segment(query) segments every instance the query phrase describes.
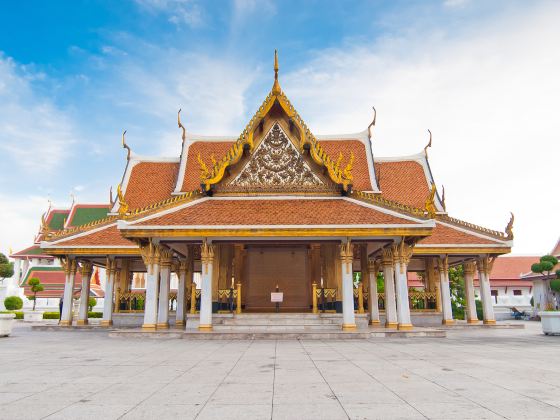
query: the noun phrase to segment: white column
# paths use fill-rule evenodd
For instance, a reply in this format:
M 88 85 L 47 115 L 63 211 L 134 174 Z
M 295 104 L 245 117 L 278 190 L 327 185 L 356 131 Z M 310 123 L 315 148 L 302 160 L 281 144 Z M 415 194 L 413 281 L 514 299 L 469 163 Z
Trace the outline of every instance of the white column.
M 491 295 L 490 279 L 489 278 L 493 262 L 489 257 L 484 257 L 477 261 L 479 276 L 480 294 L 482 303 L 483 315 L 483 324 L 496 324 L 493 307 L 493 299 Z
M 144 321 L 142 327 L 143 330 L 152 331 L 156 329 L 158 310 L 157 301 L 158 303 L 159 277 L 160 251 L 160 246 L 151 242 L 141 247 L 141 254 L 147 271 L 146 278 L 146 289 L 144 309 Z
M 474 287 L 474 278 L 475 266 L 474 262 L 468 262 L 463 264 L 463 270 L 465 282 L 466 311 L 466 317 L 467 323 L 471 324 L 475 324 L 479 323 L 476 309 Z
M 397 319 L 396 301 L 393 262 L 393 254 L 391 248 L 385 248 L 382 250 L 383 256 L 382 262 L 383 268 L 385 299 L 385 311 L 386 317 L 385 328 L 397 328 L 398 324 Z
M 23 260 L 22 265 L 21 276 L 25 277 L 24 276 L 26 275 L 29 268 L 29 261 L 27 258 Z
M 394 271 L 395 275 L 395 284 L 396 296 L 397 310 L 398 330 L 411 330 L 413 327 L 411 321 L 408 290 L 407 271 L 407 266 L 412 254 L 412 246 L 406 245 L 403 240 L 398 246 L 393 246 L 393 250 L 395 265 Z
M 177 267 L 176 273 L 178 277 L 178 282 L 176 310 L 176 317 L 175 324 L 177 327 L 181 327 L 185 325 L 185 319 L 186 287 L 186 276 L 187 264 L 185 260 L 181 260 Z
M 90 289 L 90 284 L 92 272 L 92 264 L 88 262 L 84 262 L 82 265 L 81 275 L 82 279 L 80 299 L 79 316 L 78 315 L 77 325 L 88 325 L 88 308 Z
M 205 241 L 201 247 L 201 257 L 202 267 L 200 313 L 199 330 L 208 331 L 212 330 L 212 280 L 214 256 L 214 246 Z
M 352 273 L 353 275 L 353 254 L 352 245 L 350 241 L 340 245 L 341 272 L 342 276 L 343 312 L 343 322 L 342 329 L 348 331 L 355 330 L 356 328 L 354 308 L 353 282 Z
M 65 273 L 65 281 L 63 303 L 60 325 L 63 326 L 71 326 L 72 324 L 73 291 L 75 274 L 77 269 L 77 265 L 76 260 L 68 258 L 62 262 Z
M 112 324 L 113 305 L 114 293 L 114 286 L 116 274 L 117 265 L 114 259 L 107 258 L 106 269 L 106 281 L 104 297 L 103 317 L 101 322 L 101 326 L 111 326 Z
M 377 278 L 377 274 L 378 272 L 377 267 L 371 259 L 368 263 L 369 289 L 368 307 L 370 315 L 370 320 L 369 324 L 373 326 L 380 326 L 379 310 L 378 301 Z
M 170 279 L 170 274 L 172 259 L 172 251 L 163 248 L 160 252 L 160 277 L 159 294 L 158 315 L 157 328 L 164 329 L 169 328 L 169 301 Z
M 14 286 L 19 287 L 20 282 L 21 278 L 21 259 L 19 258 L 15 258 L 14 265 L 14 279 L 15 283 Z
M 452 312 L 451 298 L 450 291 L 449 283 L 448 266 L 448 260 L 447 256 L 438 259 L 438 268 L 440 279 L 440 285 L 442 308 L 442 325 L 450 325 L 454 324 Z

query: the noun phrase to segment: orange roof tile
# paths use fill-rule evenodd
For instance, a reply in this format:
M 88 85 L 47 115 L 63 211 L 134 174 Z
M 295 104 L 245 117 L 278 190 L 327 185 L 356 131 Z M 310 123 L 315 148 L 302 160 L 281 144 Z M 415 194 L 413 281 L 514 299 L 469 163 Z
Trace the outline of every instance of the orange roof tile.
M 490 276 L 491 280 L 513 280 L 520 281 L 521 275 L 531 271 L 531 265 L 534 263 L 539 262 L 539 256 L 502 256 L 497 258 L 494 262 Z M 475 278 L 478 278 L 478 272 L 475 273 Z
M 136 244 L 134 243 L 122 237 L 122 236 L 116 225 L 113 224 L 101 230 L 95 231 L 82 236 L 72 238 L 72 236 L 66 240 L 62 240 L 54 245 L 59 247 L 62 246 L 132 246 Z
M 214 155 L 215 159 L 218 160 L 225 156 L 228 150 L 230 149 L 234 142 L 226 141 L 221 142 L 211 141 L 195 141 L 189 146 L 187 158 L 186 168 L 181 190 L 184 192 L 188 192 L 200 189 L 200 167 L 198 161 L 198 153 L 209 168 L 212 166 L 211 156 Z
M 415 161 L 396 161 L 394 162 L 375 162 L 375 169 L 378 177 L 378 181 L 383 197 L 404 204 L 420 208 L 424 208 L 425 203 L 430 191 L 422 165 Z
M 125 196 L 125 200 L 131 209 L 141 208 L 170 197 L 175 185 L 179 164 L 175 162 L 139 162 L 133 167 L 126 187 Z
M 348 162 L 351 153 L 353 153 L 355 158 L 352 171 L 353 179 L 353 189 L 361 191 L 372 191 L 372 185 L 368 167 L 367 152 L 365 146 L 360 140 L 319 140 L 320 144 L 331 158 L 336 161 L 338 158 L 340 152 L 343 156 L 341 167 L 344 168 Z
M 449 244 L 496 244 L 501 242 L 497 240 L 485 239 L 476 235 L 467 233 L 461 230 L 455 228 L 448 225 L 444 225 L 436 221 L 436 225 L 429 237 L 422 239 L 419 243 L 420 245 Z
M 172 226 L 201 225 L 339 225 L 382 224 L 412 224 L 412 221 L 392 215 L 342 199 L 292 199 L 272 200 L 266 199 L 244 200 L 210 199 L 162 216 L 139 222 L 138 225 L 168 225 Z

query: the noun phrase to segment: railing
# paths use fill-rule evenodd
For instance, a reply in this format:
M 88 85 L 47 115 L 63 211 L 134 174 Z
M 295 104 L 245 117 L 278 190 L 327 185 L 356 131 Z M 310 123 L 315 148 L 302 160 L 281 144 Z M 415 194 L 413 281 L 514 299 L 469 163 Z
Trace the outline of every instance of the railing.
M 409 308 L 413 311 L 437 311 L 437 304 L 438 296 L 437 292 L 421 291 L 409 291 Z M 380 310 L 385 310 L 385 293 L 378 293 L 378 306 Z
M 177 293 L 175 292 L 169 292 L 168 298 L 169 302 L 169 308 L 171 311 L 176 310 L 177 306 Z
M 313 305 L 312 309 L 313 313 L 324 312 L 331 312 L 336 310 L 335 306 L 336 304 L 337 292 L 337 288 L 317 288 L 317 284 L 314 283 L 312 295 Z
M 237 299 L 239 294 L 237 289 L 229 288 L 231 289 L 218 289 L 218 312 L 233 312 L 237 307 Z
M 145 303 L 145 292 L 121 292 L 118 296 L 118 312 L 143 312 Z

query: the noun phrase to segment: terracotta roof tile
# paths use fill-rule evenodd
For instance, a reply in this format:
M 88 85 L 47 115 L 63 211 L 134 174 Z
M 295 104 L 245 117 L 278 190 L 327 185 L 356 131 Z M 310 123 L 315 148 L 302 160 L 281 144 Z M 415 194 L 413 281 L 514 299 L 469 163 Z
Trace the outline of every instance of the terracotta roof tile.
M 322 199 L 303 199 L 269 200 L 265 199 L 245 200 L 234 200 L 210 199 L 159 217 L 140 222 L 137 225 L 266 225 L 307 225 L 380 224 L 412 224 L 412 221 L 391 215 L 341 199 L 332 200 Z
M 361 191 L 372 191 L 372 185 L 368 167 L 367 152 L 365 146 L 360 140 L 320 140 L 319 143 L 325 150 L 330 157 L 336 161 L 340 153 L 342 152 L 343 157 L 341 165 L 344 168 L 348 162 L 351 153 L 353 153 L 355 158 L 352 171 L 353 179 L 353 189 Z
M 376 162 L 375 166 L 381 191 L 383 197 L 404 204 L 420 208 L 424 207 L 426 199 L 430 191 L 422 165 L 415 161 L 398 161 L 394 162 Z
M 539 256 L 502 256 L 497 258 L 494 262 L 490 276 L 492 280 L 520 280 L 521 275 L 531 271 L 531 265 L 534 263 L 539 262 Z M 477 271 L 474 278 L 478 278 L 478 273 Z
M 141 208 L 162 200 L 169 198 L 174 190 L 179 164 L 175 162 L 139 162 L 132 169 L 125 193 L 125 200 L 131 209 Z
M 120 232 L 115 225 L 111 225 L 99 231 L 94 231 L 86 235 L 73 238 L 71 236 L 69 239 L 56 243 L 56 246 L 85 246 L 89 245 L 98 246 L 128 246 L 135 245 L 134 243 L 122 237 Z
M 198 161 L 198 153 L 209 168 L 212 166 L 211 157 L 213 154 L 216 160 L 223 158 L 234 142 L 224 141 L 225 142 L 205 141 L 195 141 L 189 146 L 185 173 L 182 186 L 182 192 L 188 192 L 200 189 L 200 167 Z
M 478 236 L 466 233 L 461 230 L 436 222 L 436 225 L 431 235 L 419 242 L 420 245 L 447 244 L 496 244 L 502 242 L 482 238 Z

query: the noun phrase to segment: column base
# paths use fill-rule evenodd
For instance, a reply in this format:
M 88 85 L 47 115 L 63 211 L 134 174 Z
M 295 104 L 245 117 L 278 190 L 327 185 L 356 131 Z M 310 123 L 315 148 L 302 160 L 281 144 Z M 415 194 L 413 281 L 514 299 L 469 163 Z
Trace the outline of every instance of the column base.
M 485 325 L 495 325 L 496 323 L 496 321 L 494 320 L 484 320 L 483 323 Z
M 398 324 L 397 329 L 400 330 L 404 331 L 408 331 L 413 329 L 413 325 L 411 324 Z
M 157 329 L 168 329 L 169 327 L 168 323 L 157 323 L 156 326 Z
M 100 324 L 100 325 L 104 327 L 108 327 L 113 325 L 113 321 L 111 320 L 102 320 Z
M 342 330 L 345 331 L 353 331 L 357 329 L 356 324 L 343 324 L 342 326 Z
M 177 327 L 184 327 L 185 325 L 185 321 L 180 320 L 176 320 L 175 325 Z
M 468 319 L 467 322 L 467 324 L 478 324 L 479 322 L 479 320 L 477 319 Z
M 59 323 L 60 326 L 64 327 L 68 327 L 72 326 L 72 321 L 68 320 L 61 320 Z
M 380 326 L 380 320 L 376 319 L 378 320 L 371 320 L 369 321 L 369 325 L 374 326 Z
M 201 331 L 212 331 L 213 328 L 211 324 L 200 324 L 198 328 Z
M 396 329 L 397 329 L 398 325 L 398 323 L 394 322 L 386 322 L 385 324 L 385 328 Z
M 442 325 L 453 325 L 455 324 L 455 320 L 451 319 L 443 319 L 442 321 Z
M 88 320 L 79 319 L 78 321 L 77 319 L 77 325 L 80 326 L 88 325 Z
M 156 324 L 143 324 L 142 326 L 142 330 L 147 331 L 155 331 L 156 329 Z

